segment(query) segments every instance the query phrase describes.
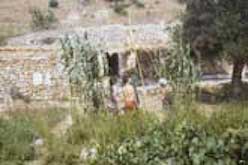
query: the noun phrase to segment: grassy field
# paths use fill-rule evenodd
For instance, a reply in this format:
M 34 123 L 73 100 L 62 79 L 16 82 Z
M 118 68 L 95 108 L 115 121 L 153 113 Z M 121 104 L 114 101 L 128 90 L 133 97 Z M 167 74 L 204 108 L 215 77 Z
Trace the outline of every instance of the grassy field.
M 170 112 L 164 112 L 164 116 L 163 120 L 159 120 L 154 113 L 141 111 L 118 116 L 106 113 L 91 114 L 93 113 L 82 114 L 79 109 L 62 109 L 50 108 L 39 111 L 38 109 L 8 113 L 4 115 L 0 118 L 0 164 L 22 164 L 36 162 L 40 165 L 67 165 L 69 164 L 78 165 L 83 163 L 91 165 L 111 164 L 116 165 L 122 164 L 135 165 L 152 164 L 160 162 L 167 162 L 169 157 L 174 157 L 176 162 L 184 161 L 190 164 L 197 165 L 197 162 L 209 162 L 213 164 L 220 161 L 225 163 L 229 162 L 234 163 L 240 161 L 247 163 L 246 155 L 247 151 L 245 147 L 247 143 L 245 131 L 248 127 L 248 106 L 247 102 L 235 102 L 211 106 L 211 113 L 209 113 L 207 107 L 197 103 L 178 105 Z M 53 130 L 63 123 L 71 114 L 72 125 L 66 127 L 64 133 Z M 34 145 L 38 139 L 42 139 L 42 144 Z M 194 155 L 188 155 L 189 150 Z M 148 155 L 154 155 L 147 159 Z M 216 158 L 210 155 L 215 154 Z

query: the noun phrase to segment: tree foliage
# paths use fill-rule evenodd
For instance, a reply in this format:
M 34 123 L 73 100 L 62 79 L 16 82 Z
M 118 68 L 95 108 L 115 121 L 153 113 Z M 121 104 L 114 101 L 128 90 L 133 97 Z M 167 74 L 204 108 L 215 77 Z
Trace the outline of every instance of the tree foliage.
M 193 51 L 200 51 L 201 54 L 209 56 L 208 51 L 223 51 L 232 58 L 238 56 L 239 59 L 241 55 L 244 56 L 247 51 L 247 47 L 248 43 L 247 41 L 248 27 L 248 1 L 244 0 L 230 1 L 232 0 L 207 0 L 203 1 L 199 0 L 188 0 L 187 3 L 186 16 L 185 14 L 184 25 L 185 35 L 188 40 L 193 43 L 196 49 L 198 49 Z
M 233 77 L 232 81 L 234 89 L 238 89 L 241 84 L 241 74 L 248 57 L 247 53 L 248 51 L 248 1 L 246 0 L 204 0 L 186 0 L 187 5 L 186 12 L 184 20 L 184 35 L 187 41 L 191 43 L 194 53 L 200 58 L 207 58 L 214 57 L 227 58 L 234 62 Z M 238 94 L 240 92 L 238 90 L 234 90 L 234 93 Z

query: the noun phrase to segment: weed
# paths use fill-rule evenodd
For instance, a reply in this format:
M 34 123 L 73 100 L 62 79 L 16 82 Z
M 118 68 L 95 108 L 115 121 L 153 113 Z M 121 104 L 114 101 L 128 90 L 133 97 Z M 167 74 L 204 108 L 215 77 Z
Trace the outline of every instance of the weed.
M 35 138 L 37 134 L 33 127 L 31 121 L 28 119 L 19 117 L 12 120 L 2 119 L 0 119 L 0 164 L 5 163 L 3 162 L 21 163 L 35 159 L 35 154 L 33 146 L 31 145 Z
M 32 19 L 31 25 L 32 29 L 36 30 L 47 29 L 51 28 L 54 23 L 57 22 L 57 19 L 54 14 L 51 10 L 49 10 L 45 13 L 38 8 L 33 8 L 29 10 L 31 11 L 30 12 Z
M 150 128 L 150 126 L 156 123 L 155 117 L 150 114 L 146 114 L 145 112 L 135 112 L 122 116 L 114 116 L 110 114 L 106 113 L 92 114 L 91 113 L 81 117 L 75 116 L 74 119 L 75 123 L 74 124 L 69 132 L 69 142 L 76 144 L 84 144 L 84 145 L 97 143 L 98 146 L 104 147 L 110 144 L 116 143 L 121 141 L 129 137 L 139 136 L 143 134 L 146 130 Z

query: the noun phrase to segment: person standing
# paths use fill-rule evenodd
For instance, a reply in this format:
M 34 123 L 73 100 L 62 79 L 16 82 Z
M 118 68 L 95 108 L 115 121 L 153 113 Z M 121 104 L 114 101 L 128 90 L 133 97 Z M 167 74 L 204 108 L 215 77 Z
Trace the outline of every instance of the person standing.
M 137 93 L 134 87 L 131 83 L 131 79 L 130 76 L 126 75 L 124 75 L 123 80 L 123 90 L 124 106 L 124 110 L 127 112 L 137 110 L 138 106 L 138 98 Z

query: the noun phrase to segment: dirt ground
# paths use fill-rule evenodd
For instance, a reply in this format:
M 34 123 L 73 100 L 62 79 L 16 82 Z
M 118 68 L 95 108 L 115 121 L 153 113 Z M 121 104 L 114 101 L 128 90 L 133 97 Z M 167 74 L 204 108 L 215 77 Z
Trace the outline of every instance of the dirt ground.
M 183 8 L 183 6 L 177 3 L 176 0 L 144 0 L 145 8 L 140 8 L 133 6 L 128 8 L 129 15 L 123 16 L 115 13 L 112 8 L 110 3 L 103 0 L 91 0 L 90 3 L 82 3 L 83 0 L 59 0 L 59 7 L 56 9 L 52 9 L 59 21 L 58 28 L 62 28 L 78 26 L 94 26 L 110 24 L 143 24 L 160 23 L 164 23 L 169 22 L 175 19 L 175 17 L 179 15 Z M 30 30 L 29 26 L 31 21 L 31 17 L 29 12 L 31 8 L 37 7 L 43 10 L 48 10 L 48 0 L 0 0 L 0 29 L 2 34 L 4 32 L 9 33 L 11 32 L 7 30 L 11 30 L 12 35 L 15 35 L 31 31 Z

